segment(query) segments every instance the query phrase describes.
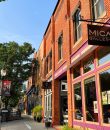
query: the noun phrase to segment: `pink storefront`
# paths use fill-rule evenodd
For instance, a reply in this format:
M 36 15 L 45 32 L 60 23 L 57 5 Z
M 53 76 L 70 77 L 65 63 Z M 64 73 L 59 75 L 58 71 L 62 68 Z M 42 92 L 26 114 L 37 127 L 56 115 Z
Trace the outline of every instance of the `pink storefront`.
M 110 130 L 110 47 L 106 46 L 106 47 L 90 45 L 88 45 L 88 41 L 86 41 L 83 45 L 78 51 L 71 55 L 72 78 L 72 85 L 73 113 L 73 126 L 77 126 L 86 127 L 91 129 L 104 130 Z

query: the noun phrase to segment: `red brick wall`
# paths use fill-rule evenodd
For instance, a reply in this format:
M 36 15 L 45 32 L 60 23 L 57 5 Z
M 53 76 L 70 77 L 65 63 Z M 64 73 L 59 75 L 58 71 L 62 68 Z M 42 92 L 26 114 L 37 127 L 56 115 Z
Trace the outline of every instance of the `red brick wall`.
M 52 47 L 51 41 L 52 41 L 51 29 L 51 25 L 50 25 L 47 31 L 45 36 L 46 42 L 46 49 L 45 47 L 46 51 L 46 57 L 48 55 Z
M 45 71 L 46 71 L 46 59 L 50 52 L 52 48 L 52 35 L 51 22 L 50 22 L 44 37 L 44 70 Z M 52 75 L 52 72 L 48 71 L 47 75 L 46 73 L 46 76 L 44 71 L 44 75 L 44 78 L 47 79 Z M 47 62 L 49 63 L 50 62 L 50 61 Z M 48 67 L 49 67 L 49 65 L 48 63 Z M 49 58 L 47 59 L 49 60 Z M 50 69 L 48 69 L 48 70 L 49 70 Z
M 59 90 L 58 85 L 59 87 L 59 83 L 58 79 L 54 80 L 54 73 L 66 60 L 67 62 L 68 68 L 67 73 L 68 91 L 68 109 L 69 121 L 69 125 L 72 126 L 72 104 L 72 90 L 71 75 L 71 71 L 69 67 L 70 63 L 70 55 L 79 49 L 79 47 L 87 41 L 87 24 L 86 22 L 82 22 L 81 24 L 82 28 L 82 38 L 78 42 L 76 45 L 74 42 L 74 34 L 72 17 L 71 17 L 75 12 L 75 11 L 80 3 L 81 9 L 81 17 L 82 15 L 84 19 L 90 19 L 90 5 L 89 0 L 60 0 L 60 1 L 52 17 L 51 16 L 51 21 L 49 26 L 48 28 L 50 31 L 47 30 L 46 34 L 44 37 L 44 51 L 45 56 L 48 54 L 52 46 L 52 56 L 53 54 L 52 61 L 52 79 L 53 77 L 52 84 L 52 121 L 54 125 L 59 124 L 60 117 L 59 116 L 60 109 L 59 106 Z M 63 58 L 61 62 L 59 64 L 58 61 L 58 38 L 62 30 L 63 32 Z M 105 6 L 105 11 L 106 9 L 105 16 L 103 17 L 110 18 L 110 0 L 104 0 Z M 103 22 L 108 20 L 107 19 L 105 20 L 99 20 Z M 47 77 L 48 78 L 50 75 Z M 45 69 L 45 66 L 44 67 Z
M 80 3 L 81 7 L 81 16 L 83 16 L 83 19 L 91 19 L 90 8 L 90 3 L 89 1 L 91 0 L 70 0 L 70 16 L 72 16 L 75 12 L 75 11 Z M 88 24 L 87 22 L 83 22 L 81 23 L 82 27 L 82 37 L 80 41 L 79 41 L 77 45 L 75 45 L 76 43 L 74 41 L 74 33 L 73 24 L 72 17 L 70 18 L 71 20 L 71 52 L 73 53 L 78 50 L 79 47 L 83 44 L 84 44 L 85 40 L 86 42 L 88 38 L 87 35 L 87 24 Z M 101 18 L 105 17 L 103 18 L 110 18 L 110 1 L 108 0 L 104 0 L 105 6 L 105 11 L 103 15 L 102 14 Z M 102 19 L 98 20 L 98 21 L 102 22 L 106 22 L 107 20 L 108 19 L 103 20 L 105 19 L 100 20 Z
M 58 69 L 59 65 L 60 67 L 62 63 L 66 60 L 67 60 L 67 58 L 66 54 L 68 53 L 67 50 L 67 43 L 68 45 L 67 40 L 67 23 L 65 18 L 67 14 L 67 0 L 61 0 L 59 4 L 57 9 L 56 10 L 55 15 L 54 13 L 55 27 L 55 70 Z M 58 38 L 60 35 L 63 30 L 63 58 L 61 62 L 59 64 L 58 61 Z
M 53 80 L 52 85 L 52 124 L 55 125 L 59 125 L 60 123 L 60 110 L 59 97 L 59 80 Z

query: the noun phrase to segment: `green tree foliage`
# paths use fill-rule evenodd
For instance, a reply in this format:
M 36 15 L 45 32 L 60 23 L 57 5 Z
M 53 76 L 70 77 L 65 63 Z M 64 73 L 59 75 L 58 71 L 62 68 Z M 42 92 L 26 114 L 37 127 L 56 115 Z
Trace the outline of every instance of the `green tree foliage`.
M 6 0 L 0 0 L 0 2 L 4 1 Z
M 11 96 L 9 97 L 2 97 L 2 99 L 5 103 L 5 104 L 14 106 L 15 105 L 17 104 L 18 99 L 17 97 L 20 97 L 21 93 L 21 91 L 22 83 L 27 80 L 30 75 L 31 75 L 32 65 L 32 60 L 31 55 L 34 53 L 35 49 L 33 48 L 32 47 L 30 43 L 23 43 L 23 45 L 19 45 L 18 43 L 14 42 L 11 42 L 7 43 L 1 43 L 0 46 L 0 70 L 3 69 L 7 70 L 6 71 L 6 76 L 3 77 L 1 76 L 2 79 L 10 80 L 11 82 Z M 16 98 L 15 97 L 16 94 Z

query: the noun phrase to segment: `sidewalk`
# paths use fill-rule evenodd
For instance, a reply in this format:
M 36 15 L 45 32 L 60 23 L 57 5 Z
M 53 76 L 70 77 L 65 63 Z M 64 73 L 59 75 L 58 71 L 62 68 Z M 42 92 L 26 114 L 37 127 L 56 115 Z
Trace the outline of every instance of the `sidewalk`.
M 45 123 L 40 122 L 42 123 L 37 123 L 36 121 L 36 126 L 37 126 L 36 130 L 38 129 L 39 130 L 56 130 L 56 129 L 51 127 L 47 128 L 45 127 Z M 28 115 L 24 115 L 30 117 L 33 121 L 33 117 Z
M 45 123 L 41 123 L 43 122 L 39 123 L 34 121 L 32 117 L 33 116 L 23 115 L 21 116 L 24 117 L 20 120 L 16 120 L 7 122 L 3 122 L 1 126 L 1 129 L 0 130 L 56 130 L 56 129 L 51 127 L 47 128 L 45 127 Z

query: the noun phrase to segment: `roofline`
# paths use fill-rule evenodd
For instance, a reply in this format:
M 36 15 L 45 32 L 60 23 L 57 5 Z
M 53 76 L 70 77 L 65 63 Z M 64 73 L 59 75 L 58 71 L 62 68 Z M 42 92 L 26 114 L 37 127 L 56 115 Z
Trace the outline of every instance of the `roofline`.
M 57 8 L 59 4 L 60 0 L 58 0 L 55 7 L 53 12 L 52 15 L 53 16 L 54 15 Z M 51 22 L 51 17 L 49 21 L 46 29 L 44 35 L 45 36 L 48 29 Z
M 57 8 L 59 4 L 60 0 L 58 0 L 55 7 L 53 12 L 52 15 L 53 16 L 54 15 Z

